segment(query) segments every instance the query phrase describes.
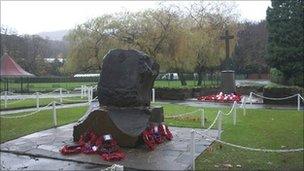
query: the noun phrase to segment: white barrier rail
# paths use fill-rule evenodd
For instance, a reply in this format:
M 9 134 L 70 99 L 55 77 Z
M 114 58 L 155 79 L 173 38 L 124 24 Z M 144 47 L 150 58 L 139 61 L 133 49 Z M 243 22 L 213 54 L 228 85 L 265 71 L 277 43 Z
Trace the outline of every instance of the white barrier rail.
M 261 98 L 272 100 L 284 100 L 292 98 L 297 96 L 300 94 L 295 94 L 290 96 L 284 97 L 273 98 L 271 97 L 266 97 L 262 95 L 257 94 L 253 92 L 251 92 L 251 94 Z
M 259 148 L 255 148 L 243 146 L 230 143 L 223 141 L 219 139 L 213 138 L 213 137 L 206 134 L 195 131 L 195 132 L 203 137 L 208 137 L 208 138 L 223 144 L 226 145 L 238 148 L 252 151 L 267 152 L 273 152 L 282 153 L 295 152 L 299 152 L 304 151 L 304 148 L 290 149 L 271 149 Z
M 295 94 L 290 96 L 284 97 L 272 98 L 274 97 L 266 97 L 262 95 L 252 92 L 251 91 L 249 97 L 250 105 L 252 105 L 252 96 L 254 95 L 261 98 L 271 100 L 284 100 L 292 98 L 297 97 L 297 110 L 300 111 L 301 100 L 301 98 L 303 102 L 304 100 L 304 98 L 299 94 Z
M 59 97 L 54 97 L 52 97 L 57 99 L 58 98 L 61 103 L 64 101 L 77 102 L 89 102 L 93 100 L 92 98 L 93 96 L 93 87 L 86 87 L 86 88 L 88 92 L 87 94 L 88 100 L 80 100 L 74 99 L 76 100 L 68 99 L 64 99 L 63 95 L 63 91 L 67 91 L 65 92 L 69 93 L 69 91 L 63 88 L 58 88 L 52 91 L 53 92 L 46 93 L 36 92 L 30 95 L 31 96 L 33 96 L 34 95 L 36 99 L 36 108 L 39 109 L 39 104 L 41 96 L 51 95 L 52 94 L 57 91 L 59 91 Z M 18 100 L 14 100 L 13 102 L 9 102 L 8 95 L 9 92 L 5 91 L 4 92 L 0 92 L 4 94 L 4 108 L 7 108 L 8 105 L 10 105 L 18 103 L 24 101 L 28 99 L 34 99 L 29 97 Z M 81 92 L 80 97 L 82 98 L 85 91 L 83 84 L 81 87 Z M 16 95 L 18 94 L 10 93 Z
M 233 105 L 228 113 L 221 113 L 224 115 L 228 116 L 229 115 L 236 109 L 237 103 L 238 102 L 234 101 Z
M 33 115 L 38 113 L 43 110 L 47 110 L 45 109 L 53 104 L 53 102 L 52 102 L 47 105 L 43 107 L 38 110 L 27 114 L 14 116 L 0 116 L 1 118 L 8 119 L 14 119 L 21 118 Z
M 164 118 L 168 119 L 172 119 L 177 118 L 184 116 L 189 115 L 202 111 L 204 109 L 200 109 L 190 112 L 176 115 L 168 116 Z

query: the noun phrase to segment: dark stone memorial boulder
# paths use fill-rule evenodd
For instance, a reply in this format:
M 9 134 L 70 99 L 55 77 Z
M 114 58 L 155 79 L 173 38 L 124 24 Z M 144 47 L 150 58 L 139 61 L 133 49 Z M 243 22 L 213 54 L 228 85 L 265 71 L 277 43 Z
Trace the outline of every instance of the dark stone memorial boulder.
M 158 74 L 159 69 L 159 65 L 151 58 L 145 54 L 141 52 L 134 50 L 126 50 L 116 49 L 110 51 L 103 59 L 102 69 L 100 77 L 100 81 L 98 85 L 98 97 L 100 104 L 107 106 L 127 107 L 136 106 L 149 106 L 151 98 L 151 89 L 156 78 Z
M 134 50 L 126 50 L 116 49 L 111 51 L 104 57 L 103 61 L 100 78 L 98 85 L 98 98 L 100 109 L 89 112 L 82 118 L 78 122 L 74 127 L 73 135 L 74 141 L 78 141 L 81 135 L 83 135 L 87 130 L 92 130 L 97 134 L 103 134 L 110 133 L 120 146 L 127 147 L 134 147 L 141 143 L 141 133 L 148 127 L 150 123 L 162 123 L 164 120 L 163 111 L 162 107 L 150 107 L 151 95 L 151 90 L 159 71 L 159 66 L 152 58 L 141 52 Z

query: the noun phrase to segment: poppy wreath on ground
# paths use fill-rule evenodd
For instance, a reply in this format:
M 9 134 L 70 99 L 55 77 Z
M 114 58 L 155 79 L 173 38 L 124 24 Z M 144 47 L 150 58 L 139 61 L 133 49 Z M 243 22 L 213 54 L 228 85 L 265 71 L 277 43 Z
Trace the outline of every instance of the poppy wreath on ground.
M 160 144 L 167 140 L 169 141 L 172 140 L 173 137 L 172 134 L 166 125 L 162 124 L 150 124 L 150 126 L 145 129 L 147 130 L 143 131 L 142 136 L 145 145 L 150 151 L 154 150 L 156 145 L 159 144 Z
M 196 99 L 200 101 L 215 102 L 221 102 L 225 103 L 230 102 L 235 102 L 233 101 L 240 102 L 241 100 L 241 95 L 236 93 L 225 94 L 222 92 L 219 93 L 215 95 L 203 96 L 201 96 Z
M 94 132 L 90 130 L 83 135 L 82 135 L 76 145 L 67 145 L 63 146 L 60 150 L 61 154 L 65 155 L 72 154 L 84 153 L 85 154 L 99 154 L 103 160 L 110 161 L 117 161 L 121 160 L 125 158 L 125 154 L 120 149 L 117 143 L 110 134 L 100 135 L 99 136 L 95 134 L 94 133 Z

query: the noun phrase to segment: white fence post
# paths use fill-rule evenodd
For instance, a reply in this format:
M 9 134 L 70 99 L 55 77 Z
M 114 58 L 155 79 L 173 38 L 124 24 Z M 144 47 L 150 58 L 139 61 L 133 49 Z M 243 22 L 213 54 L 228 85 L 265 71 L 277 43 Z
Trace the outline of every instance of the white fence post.
M 57 125 L 57 120 L 56 107 L 56 103 L 57 102 L 53 101 L 53 115 L 54 127 L 58 126 Z
M 249 101 L 250 101 L 250 105 L 252 105 L 252 92 L 250 92 Z
M 7 108 L 7 91 L 5 91 L 4 94 L 4 108 Z
M 205 120 L 204 109 L 201 109 L 201 127 L 204 128 L 205 126 Z
M 39 92 L 36 92 L 36 107 L 38 111 L 39 108 Z
M 218 138 L 220 141 L 221 137 L 222 123 L 222 113 L 220 110 L 218 113 L 219 115 L 218 120 L 217 124 L 218 122 Z
M 152 92 L 152 103 L 155 103 L 155 89 L 153 87 Z
M 191 133 L 191 150 L 190 153 L 191 151 L 192 163 L 192 170 L 195 171 L 195 132 L 192 128 Z
M 300 110 L 300 94 L 298 94 L 297 99 L 298 107 L 297 108 L 299 112 Z
M 84 92 L 84 87 L 85 86 L 81 85 L 81 98 L 83 98 Z
M 88 102 L 90 102 L 90 96 L 89 89 L 90 91 L 89 87 L 86 87 L 86 93 Z
M 93 99 L 93 86 L 91 86 L 90 89 L 90 101 L 94 100 Z
M 245 107 L 246 103 L 246 96 L 245 98 L 244 96 L 242 105 L 243 111 L 243 116 L 247 115 L 246 114 L 246 105 Z
M 235 100 L 234 104 L 235 102 L 234 106 L 235 104 L 233 114 L 233 125 L 236 125 L 236 116 L 237 118 L 236 113 L 236 108 L 237 102 Z
M 62 96 L 62 88 L 59 88 L 60 94 L 60 103 L 64 102 L 63 101 Z

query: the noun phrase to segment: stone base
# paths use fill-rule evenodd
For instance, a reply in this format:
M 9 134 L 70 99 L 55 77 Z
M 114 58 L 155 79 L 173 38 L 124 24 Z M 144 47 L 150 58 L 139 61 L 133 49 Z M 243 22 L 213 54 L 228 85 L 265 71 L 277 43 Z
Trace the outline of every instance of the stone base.
M 134 108 L 136 107 L 128 108 L 108 108 L 104 107 L 97 110 L 90 112 L 86 115 L 80 119 L 74 127 L 73 132 L 73 137 L 74 141 L 78 141 L 81 135 L 85 134 L 89 130 L 91 130 L 97 134 L 111 134 L 116 141 L 117 141 L 119 146 L 124 147 L 134 147 L 142 143 L 140 137 L 142 132 L 148 127 L 150 123 L 160 123 L 164 122 L 163 109 L 162 107 L 150 107 Z
M 100 171 L 103 168 L 116 164 L 123 165 L 125 170 L 189 170 L 192 164 L 191 155 L 189 151 L 190 139 L 190 133 L 192 128 L 183 128 L 171 127 L 169 128 L 172 133 L 174 138 L 170 141 L 158 145 L 154 151 L 148 151 L 145 146 L 141 145 L 136 148 L 121 148 L 126 155 L 124 160 L 112 162 L 108 162 L 101 159 L 99 155 L 89 155 L 85 154 L 69 155 L 62 155 L 59 151 L 59 149 L 68 144 L 74 144 L 72 139 L 73 125 L 75 124 L 70 124 L 59 127 L 41 131 L 6 142 L 1 144 L 0 161 L 1 165 L 7 167 L 2 170 L 45 170 L 45 168 L 51 168 L 54 170 L 58 167 L 62 170 L 96 170 Z M 195 157 L 199 156 L 212 142 L 201 137 L 200 135 L 196 134 L 195 137 Z M 200 132 L 207 131 L 208 135 L 215 137 L 217 136 L 217 130 L 209 130 L 195 129 L 195 131 Z M 13 156 L 13 158 L 7 158 L 7 156 L 2 154 L 5 152 L 18 154 L 18 156 Z M 45 158 L 53 159 L 60 163 L 56 164 L 55 162 L 45 161 Z M 24 160 L 21 155 L 31 156 L 29 160 Z M 72 162 L 77 162 L 77 164 L 73 164 Z

